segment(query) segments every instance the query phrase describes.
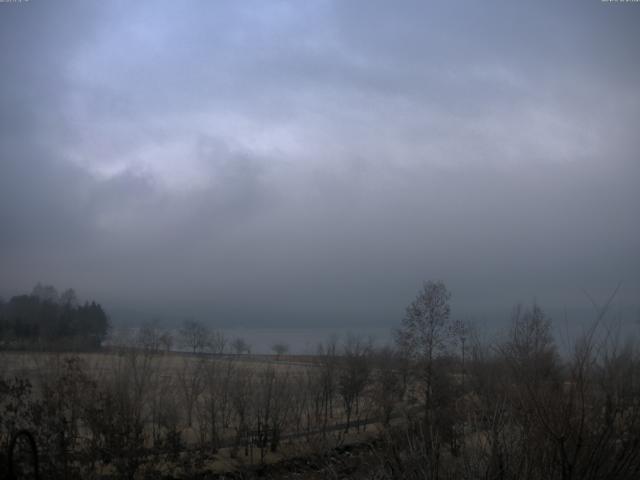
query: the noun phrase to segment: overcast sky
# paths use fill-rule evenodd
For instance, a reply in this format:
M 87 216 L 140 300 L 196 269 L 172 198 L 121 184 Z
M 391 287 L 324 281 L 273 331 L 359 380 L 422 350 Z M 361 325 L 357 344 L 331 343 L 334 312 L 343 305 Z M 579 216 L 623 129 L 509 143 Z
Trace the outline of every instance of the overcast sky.
M 556 307 L 586 304 L 583 288 L 601 299 L 622 281 L 618 303 L 636 308 L 640 303 L 640 3 L 604 3 L 598 0 L 525 2 L 503 1 L 400 2 L 378 1 L 85 1 L 79 2 L 33 0 L 0 5 L 0 292 L 5 298 L 31 289 L 37 281 L 76 289 L 81 298 L 95 298 L 108 306 L 193 312 L 215 322 L 257 325 L 397 322 L 425 279 L 443 279 L 452 291 L 455 310 L 507 307 L 522 299 Z

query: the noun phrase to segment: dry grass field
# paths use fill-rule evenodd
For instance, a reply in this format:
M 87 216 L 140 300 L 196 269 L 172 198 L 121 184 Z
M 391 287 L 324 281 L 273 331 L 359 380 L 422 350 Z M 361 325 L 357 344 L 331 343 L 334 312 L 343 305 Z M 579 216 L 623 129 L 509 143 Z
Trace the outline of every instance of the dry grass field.
M 581 338 L 571 356 L 560 357 L 550 332 L 550 321 L 535 307 L 514 318 L 509 339 L 485 345 L 476 339 L 458 356 L 454 350 L 408 355 L 401 349 L 377 349 L 358 339 L 322 346 L 314 356 L 227 354 L 165 352 L 140 347 L 114 348 L 92 353 L 0 352 L 0 444 L 7 446 L 14 432 L 24 430 L 33 434 L 48 478 L 210 478 L 251 478 L 269 473 L 270 478 L 296 478 L 294 473 L 319 478 L 443 479 L 448 478 L 615 479 L 634 480 L 640 472 L 640 405 L 637 400 L 640 383 L 640 350 L 634 342 L 621 347 L 607 336 Z
M 151 467 L 184 472 L 189 469 L 192 459 L 197 459 L 199 467 L 214 471 L 227 471 L 256 464 L 266 464 L 357 441 L 378 422 L 375 406 L 361 391 L 347 404 L 341 400 L 337 387 L 338 357 L 323 359 L 315 357 L 253 355 L 219 355 L 153 352 L 128 348 L 102 352 L 80 353 L 38 352 L 0 352 L 0 377 L 7 379 L 27 379 L 31 398 L 43 405 L 43 409 L 57 412 L 51 423 L 62 423 L 68 431 L 64 455 L 77 458 L 87 455 L 108 460 L 91 462 L 93 470 L 118 475 Z M 129 458 L 132 451 L 137 452 L 136 461 Z M 357 409 L 346 410 L 357 400 Z M 84 451 L 90 445 L 91 453 Z
M 23 351 L 0 351 L 0 374 L 7 376 L 14 376 L 36 378 L 53 373 L 61 368 L 69 358 L 78 358 L 93 378 L 98 379 L 120 368 L 131 356 L 124 350 L 114 350 L 107 352 L 83 352 L 77 353 L 59 352 Z M 293 374 L 300 374 L 317 365 L 315 356 L 294 356 L 290 355 L 279 358 L 275 355 L 221 355 L 193 354 L 177 352 L 170 352 L 154 355 L 150 358 L 152 370 L 161 371 L 163 376 L 175 377 L 180 370 L 193 367 L 203 361 L 221 364 L 232 362 L 257 372 L 262 371 L 270 367 L 274 367 L 280 370 L 287 370 Z

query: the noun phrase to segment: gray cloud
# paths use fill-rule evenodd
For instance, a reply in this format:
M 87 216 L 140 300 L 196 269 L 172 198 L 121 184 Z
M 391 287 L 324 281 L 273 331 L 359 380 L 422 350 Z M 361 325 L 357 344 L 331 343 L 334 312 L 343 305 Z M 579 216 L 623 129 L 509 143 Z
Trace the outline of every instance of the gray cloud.
M 580 287 L 600 295 L 623 280 L 619 303 L 638 306 L 640 261 L 638 123 L 640 109 L 637 23 L 640 10 L 633 5 L 567 2 L 517 6 L 513 2 L 434 4 L 423 2 L 276 2 L 272 3 L 132 2 L 30 2 L 1 6 L 0 21 L 2 88 L 0 92 L 0 291 L 6 296 L 28 289 L 38 280 L 71 287 L 113 305 L 199 314 L 226 324 L 395 323 L 424 278 L 443 278 L 451 287 L 459 311 L 491 309 L 537 296 L 544 305 L 559 306 L 585 303 Z

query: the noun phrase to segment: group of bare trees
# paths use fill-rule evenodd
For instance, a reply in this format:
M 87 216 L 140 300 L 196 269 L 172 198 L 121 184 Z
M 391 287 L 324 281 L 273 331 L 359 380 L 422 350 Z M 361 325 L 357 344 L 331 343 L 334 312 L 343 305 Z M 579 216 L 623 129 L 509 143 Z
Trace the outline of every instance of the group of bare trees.
M 180 333 L 181 342 L 183 346 L 187 348 L 193 353 L 200 353 L 206 351 L 216 354 L 221 354 L 225 351 L 227 344 L 227 340 L 221 332 L 215 331 L 210 331 L 204 324 L 192 319 L 186 319 L 183 323 Z
M 321 346 L 317 355 L 302 363 L 253 361 L 233 355 L 200 355 L 168 353 L 157 347 L 157 341 L 144 341 L 133 347 L 124 347 L 103 355 L 33 354 L 38 373 L 18 383 L 3 376 L 0 385 L 0 452 L 4 453 L 12 435 L 20 427 L 35 433 L 47 478 L 95 478 L 110 472 L 118 478 L 133 478 L 139 472 L 156 468 L 160 460 L 183 466 L 186 461 L 209 458 L 225 447 L 232 457 L 246 458 L 250 462 L 262 462 L 270 452 L 278 451 L 283 441 L 300 444 L 332 439 L 355 427 L 359 429 L 382 415 L 377 403 L 391 407 L 387 397 L 399 382 L 376 386 L 378 374 L 373 364 L 384 364 L 387 376 L 396 371 L 389 361 L 374 362 L 375 353 L 370 343 L 351 336 L 341 344 L 332 339 Z M 145 331 L 141 338 L 148 340 L 159 336 Z M 4 459 L 0 459 L 0 469 L 5 467 Z
M 613 295 L 603 307 L 596 305 L 595 318 L 583 335 L 575 339 L 567 352 L 560 353 L 553 336 L 551 320 L 538 305 L 515 307 L 505 336 L 490 342 L 481 342 L 470 326 L 449 320 L 449 293 L 442 282 L 428 282 L 410 307 L 398 335 L 398 346 L 408 354 L 416 402 L 422 404 L 423 414 L 412 416 L 407 422 L 386 430 L 385 441 L 374 450 L 379 459 L 378 478 L 551 479 L 640 479 L 640 347 L 630 336 L 623 343 L 605 320 Z
M 139 331 L 136 344 L 99 357 L 66 355 L 34 356 L 38 374 L 20 380 L 0 370 L 0 456 L 4 453 L 13 433 L 23 428 L 35 434 L 48 478 L 94 478 L 110 474 L 117 478 L 133 478 L 141 472 L 151 475 L 159 463 L 186 472 L 197 458 L 204 461 L 225 449 L 231 457 L 263 463 L 270 452 L 280 451 L 283 444 L 329 447 L 365 428 L 380 437 L 371 447 L 372 461 L 366 464 L 376 478 L 551 479 L 633 479 L 640 475 L 640 348 L 632 341 L 621 342 L 607 327 L 605 319 L 609 303 L 597 308 L 595 320 L 569 351 L 560 352 L 553 338 L 551 320 L 538 305 L 516 307 L 504 336 L 483 343 L 471 325 L 451 319 L 449 292 L 443 282 L 427 282 L 408 308 L 393 346 L 375 347 L 372 341 L 351 335 L 339 341 L 336 336 L 319 345 L 316 355 L 284 361 L 285 345 L 274 346 L 275 361 L 261 362 L 246 356 L 198 354 L 233 350 L 246 353 L 245 342 L 230 342 L 193 321 L 185 322 L 179 336 L 188 353 L 173 353 L 164 346 L 163 332 L 151 323 Z M 0 457 L 0 475 L 6 463 Z
M 114 343 L 118 346 L 128 346 L 141 348 L 155 353 L 171 351 L 175 349 L 184 350 L 193 354 L 208 353 L 221 355 L 226 352 L 230 346 L 228 340 L 222 332 L 211 330 L 203 323 L 191 318 L 186 318 L 177 332 L 177 340 L 169 330 L 161 329 L 159 319 L 153 319 L 143 324 L 137 331 L 134 337 L 119 338 Z

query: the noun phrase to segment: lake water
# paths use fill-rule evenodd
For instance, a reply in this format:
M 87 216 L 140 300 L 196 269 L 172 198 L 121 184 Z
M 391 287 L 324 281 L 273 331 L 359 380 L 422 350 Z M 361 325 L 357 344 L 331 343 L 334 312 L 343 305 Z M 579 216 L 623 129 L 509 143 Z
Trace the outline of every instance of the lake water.
M 287 345 L 291 354 L 316 354 L 319 343 L 324 343 L 336 336 L 339 346 L 350 334 L 365 340 L 371 339 L 374 345 L 381 346 L 391 342 L 393 338 L 391 329 L 379 327 L 331 328 L 251 328 L 238 327 L 216 329 L 225 336 L 228 345 L 237 338 L 242 338 L 251 348 L 251 353 L 258 354 L 268 354 L 273 353 L 272 346 L 278 343 L 283 343 Z M 135 338 L 138 328 L 121 328 L 114 329 L 111 336 L 105 344 L 121 344 Z M 181 350 L 185 348 L 179 344 L 179 329 L 171 329 L 170 331 L 174 338 L 174 350 Z

